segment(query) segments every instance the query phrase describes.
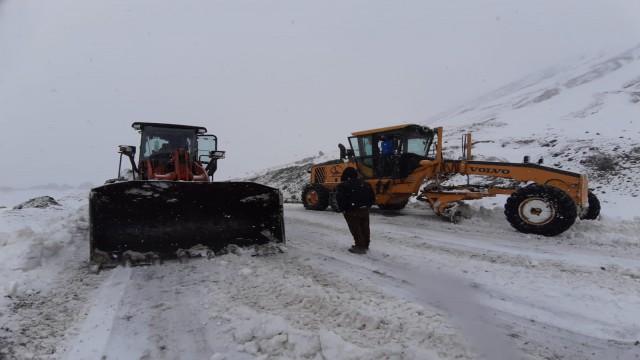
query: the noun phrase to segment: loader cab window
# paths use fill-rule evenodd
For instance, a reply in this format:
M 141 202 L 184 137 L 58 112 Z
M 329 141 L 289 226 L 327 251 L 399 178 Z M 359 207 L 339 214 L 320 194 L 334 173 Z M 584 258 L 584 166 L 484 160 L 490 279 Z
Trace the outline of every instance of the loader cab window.
M 179 148 L 184 148 L 188 150 L 190 154 L 195 154 L 197 149 L 196 133 L 195 129 L 187 129 L 165 128 L 148 126 L 142 129 L 142 138 L 140 155 L 141 159 L 147 158 L 153 155 L 166 153 L 170 153 Z
M 206 135 L 199 135 L 197 139 L 198 145 L 197 157 L 198 161 L 204 164 L 208 164 L 210 160 L 209 153 L 212 151 L 217 150 L 217 136 L 208 134 Z

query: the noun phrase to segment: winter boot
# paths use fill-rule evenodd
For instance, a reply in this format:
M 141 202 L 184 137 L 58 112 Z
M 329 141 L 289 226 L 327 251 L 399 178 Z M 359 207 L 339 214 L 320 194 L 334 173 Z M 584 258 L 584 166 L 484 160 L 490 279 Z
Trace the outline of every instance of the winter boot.
M 365 248 L 354 246 L 350 248 L 349 247 L 348 251 L 355 254 L 365 254 L 367 251 L 367 249 Z

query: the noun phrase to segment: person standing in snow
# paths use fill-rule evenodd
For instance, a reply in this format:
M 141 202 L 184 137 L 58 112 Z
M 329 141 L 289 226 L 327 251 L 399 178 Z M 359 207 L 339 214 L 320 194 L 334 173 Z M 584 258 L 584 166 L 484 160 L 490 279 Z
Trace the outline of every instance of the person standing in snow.
M 352 235 L 355 241 L 355 245 L 351 247 L 348 251 L 352 253 L 361 254 L 366 253 L 369 247 L 370 239 L 369 216 L 369 208 L 375 203 L 375 194 L 370 184 L 359 178 L 357 170 L 348 166 L 344 171 L 341 177 L 341 182 L 336 189 L 336 201 L 339 209 L 343 214 Z

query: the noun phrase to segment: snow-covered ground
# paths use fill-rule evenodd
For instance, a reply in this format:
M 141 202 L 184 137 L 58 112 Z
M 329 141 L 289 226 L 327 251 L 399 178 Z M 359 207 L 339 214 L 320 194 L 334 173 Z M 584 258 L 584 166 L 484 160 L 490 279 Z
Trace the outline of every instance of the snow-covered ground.
M 363 257 L 345 251 L 353 243 L 340 213 L 306 211 L 300 204 L 285 204 L 287 243 L 282 252 L 256 257 L 253 248 L 207 260 L 195 259 L 187 263 L 167 262 L 162 265 L 130 268 L 120 267 L 94 274 L 88 270 L 87 190 L 47 191 L 24 190 L 0 193 L 0 304 L 0 359 L 455 359 L 640 359 L 640 217 L 636 207 L 634 218 L 609 217 L 605 208 L 599 221 L 579 221 L 562 235 L 550 238 L 516 233 L 507 223 L 500 208 L 486 201 L 469 209 L 470 217 L 458 224 L 445 223 L 417 202 L 398 214 L 372 211 L 372 251 Z M 60 204 L 43 208 L 12 209 L 16 205 L 40 195 L 51 195 Z

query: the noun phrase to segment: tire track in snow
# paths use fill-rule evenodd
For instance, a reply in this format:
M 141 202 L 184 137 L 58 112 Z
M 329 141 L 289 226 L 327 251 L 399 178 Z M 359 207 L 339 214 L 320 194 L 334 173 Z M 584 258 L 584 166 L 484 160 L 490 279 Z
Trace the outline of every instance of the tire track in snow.
M 83 306 L 106 276 L 90 274 L 88 270 L 87 258 L 89 253 L 87 235 L 88 224 L 86 220 L 87 206 L 81 206 L 76 210 L 67 215 L 60 215 L 56 212 L 49 214 L 41 214 L 34 226 L 35 230 L 18 233 L 24 236 L 34 237 L 28 242 L 36 244 L 29 250 L 34 256 L 24 266 L 24 277 L 30 277 L 32 273 L 39 273 L 41 267 L 46 267 L 51 271 L 32 283 L 33 288 L 8 297 L 10 303 L 8 312 L 0 315 L 1 326 L 0 337 L 4 338 L 0 357 L 8 359 L 21 359 L 25 357 L 32 357 L 38 359 L 59 359 L 65 349 L 59 345 L 67 339 L 75 336 L 73 329 L 74 322 L 84 317 Z M 70 200 L 83 201 L 84 197 L 69 197 Z M 38 230 L 39 224 L 46 221 L 46 226 Z M 49 282 L 44 285 L 39 282 Z
M 424 267 L 420 269 L 413 269 L 405 265 L 398 257 L 380 252 L 385 250 L 389 247 L 382 248 L 373 234 L 371 251 L 366 256 L 356 257 L 345 252 L 347 246 L 352 241 L 349 234 L 344 235 L 347 239 L 333 237 L 336 227 L 332 227 L 325 222 L 336 214 L 321 214 L 320 227 L 330 229 L 329 234 L 315 238 L 307 236 L 314 230 L 314 222 L 294 216 L 295 220 L 287 225 L 290 235 L 290 247 L 295 247 L 294 241 L 301 241 L 300 248 L 318 254 L 335 262 L 343 262 L 349 265 L 349 271 L 372 280 L 372 285 L 380 282 L 379 276 L 390 280 L 391 293 L 397 293 L 398 289 L 413 301 L 428 307 L 437 312 L 444 310 L 449 318 L 455 320 L 447 320 L 462 329 L 462 336 L 467 343 L 467 347 L 471 346 L 477 353 L 475 358 L 494 359 L 515 359 L 520 358 L 509 343 L 506 333 L 502 334 L 499 327 L 490 325 L 497 320 L 488 319 L 482 314 L 486 309 L 473 300 L 474 293 L 469 286 L 460 279 L 438 272 L 434 268 Z M 332 268 L 323 262 L 317 265 L 323 268 Z
M 615 327 L 605 316 L 628 303 L 618 304 L 610 299 L 634 297 L 633 289 L 637 289 L 638 283 L 631 259 L 638 250 L 637 240 L 628 237 L 630 223 L 618 229 L 618 222 L 598 232 L 618 233 L 624 246 L 619 249 L 605 245 L 601 240 L 593 241 L 587 236 L 582 239 L 580 231 L 563 238 L 549 238 L 524 236 L 494 224 L 499 220 L 492 217 L 484 218 L 488 223 L 478 228 L 479 218 L 460 224 L 434 223 L 411 209 L 403 216 L 372 213 L 372 247 L 389 255 L 390 261 L 423 264 L 426 268 L 437 269 L 468 278 L 477 291 L 480 300 L 487 299 L 490 306 L 505 305 L 492 311 L 520 349 L 531 355 L 546 354 L 550 357 L 563 357 L 579 359 L 627 359 L 627 355 L 635 350 L 635 341 L 619 341 L 582 335 L 578 332 L 581 324 L 591 328 L 599 326 L 614 338 L 633 338 L 633 333 L 614 335 Z M 300 209 L 288 209 L 288 218 L 292 223 L 313 228 L 316 219 L 322 228 L 329 228 L 339 220 L 332 213 L 322 212 L 311 215 Z M 316 243 L 327 242 L 332 245 L 315 246 L 316 251 L 343 251 L 331 232 L 323 238 L 315 238 L 305 242 L 304 247 L 313 247 Z M 582 304 L 596 308 L 598 304 L 608 308 L 599 319 L 600 311 L 594 311 L 585 319 L 571 308 Z M 549 294 L 542 299 L 522 294 L 520 290 L 531 287 L 543 294 Z M 565 308 L 555 303 L 554 298 L 576 300 Z M 630 330 L 633 326 L 633 319 L 622 319 Z M 586 222 L 577 228 L 600 225 Z M 599 283 L 604 284 L 596 292 L 590 291 Z M 635 314 L 634 309 L 628 308 L 625 314 Z M 556 323 L 553 317 L 559 317 L 561 321 Z M 604 265 L 613 263 L 627 266 Z M 603 249 L 607 249 L 606 253 L 599 254 Z
M 244 281 L 235 282 L 235 286 L 223 292 L 231 303 L 239 303 L 259 314 L 266 314 L 283 320 L 298 331 L 314 337 L 325 329 L 330 329 L 345 342 L 357 346 L 351 355 L 353 359 L 387 358 L 410 359 L 426 358 L 435 359 L 456 359 L 475 358 L 460 339 L 455 329 L 439 314 L 418 304 L 384 294 L 364 282 L 359 282 L 350 276 L 345 278 L 334 272 L 327 272 L 321 269 L 332 266 L 333 259 L 313 260 L 320 262 L 326 261 L 321 268 L 311 265 L 304 259 L 313 258 L 318 254 L 291 248 L 290 253 L 276 257 L 247 259 L 238 271 L 248 274 Z M 344 271 L 359 271 L 348 264 L 340 264 L 337 260 L 334 264 Z M 250 342 L 251 337 L 240 334 L 238 340 Z M 264 280 L 278 279 L 275 283 Z
M 107 279 L 103 281 L 94 297 L 90 300 L 86 306 L 86 317 L 83 321 L 81 327 L 72 331 L 77 335 L 69 345 L 69 349 L 66 351 L 65 358 L 70 359 L 86 358 L 87 359 L 100 359 L 107 349 L 109 336 L 114 326 L 114 321 L 125 291 L 131 277 L 132 268 L 118 267 L 109 272 Z

